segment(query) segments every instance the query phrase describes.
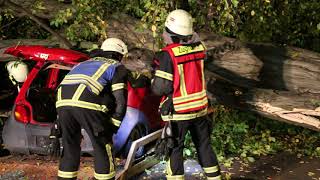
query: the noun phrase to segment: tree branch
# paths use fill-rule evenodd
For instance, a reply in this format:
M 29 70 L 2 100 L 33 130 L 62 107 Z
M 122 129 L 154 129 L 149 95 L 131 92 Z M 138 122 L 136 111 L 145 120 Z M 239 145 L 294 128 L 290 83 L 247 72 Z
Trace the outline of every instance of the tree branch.
M 1 2 L 4 1 L 4 4 L 13 10 L 17 10 L 22 12 L 32 20 L 38 24 L 43 28 L 49 32 L 54 36 L 58 38 L 59 41 L 63 43 L 66 47 L 67 48 L 72 48 L 72 44 L 64 37 L 59 34 L 51 29 L 49 26 L 40 19 L 34 15 L 29 10 L 25 9 L 17 4 L 9 0 L 0 0 L 0 4 L 1 6 Z

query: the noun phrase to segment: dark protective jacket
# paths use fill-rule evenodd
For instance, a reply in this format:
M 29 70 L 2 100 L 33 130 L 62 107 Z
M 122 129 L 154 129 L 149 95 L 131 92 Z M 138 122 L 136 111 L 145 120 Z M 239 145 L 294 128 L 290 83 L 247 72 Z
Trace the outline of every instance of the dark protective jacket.
M 187 120 L 192 119 L 206 115 L 207 113 L 208 100 L 207 99 L 203 67 L 205 55 L 205 48 L 200 41 L 195 43 L 187 44 L 171 44 L 162 49 L 162 51 L 157 54 L 155 59 L 156 59 L 159 65 L 155 73 L 155 77 L 152 86 L 152 88 L 155 93 L 164 97 L 163 101 L 160 105 L 160 110 L 162 115 L 162 119 L 166 121 L 169 120 Z
M 58 92 L 58 99 L 56 103 L 56 107 L 69 106 L 84 108 L 103 112 L 107 112 L 112 114 L 112 120 L 113 124 L 119 127 L 122 120 L 125 114 L 126 110 L 127 94 L 126 90 L 127 76 L 127 71 L 125 67 L 119 62 L 115 60 L 102 57 L 94 57 L 87 61 L 80 63 L 73 68 L 65 77 L 61 83 L 61 85 L 75 85 L 80 84 L 79 88 L 75 92 L 71 99 L 65 99 L 61 98 L 61 92 L 59 87 Z M 89 90 L 93 95 L 100 97 L 101 101 L 99 102 L 91 102 L 83 100 L 82 96 L 85 89 Z

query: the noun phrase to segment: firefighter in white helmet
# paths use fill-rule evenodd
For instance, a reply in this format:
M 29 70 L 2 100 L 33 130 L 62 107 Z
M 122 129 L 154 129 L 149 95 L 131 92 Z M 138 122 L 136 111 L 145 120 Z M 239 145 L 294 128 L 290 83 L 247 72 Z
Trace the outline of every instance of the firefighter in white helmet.
M 59 86 L 57 93 L 57 100 L 56 104 L 58 116 L 58 120 L 51 133 L 53 139 L 57 139 L 62 134 L 62 139 L 63 151 L 60 162 L 58 173 L 58 179 L 76 179 L 77 177 L 80 160 L 81 127 L 85 129 L 89 136 L 94 150 L 95 179 L 114 179 L 115 175 L 115 167 L 112 152 L 112 136 L 120 125 L 126 111 L 127 93 L 126 87 L 127 77 L 127 69 L 121 64 L 121 60 L 126 56 L 128 52 L 126 44 L 122 40 L 115 38 L 109 38 L 103 42 L 100 49 L 96 50 L 91 53 L 91 59 L 80 63 L 73 68 L 65 77 Z
M 204 72 L 205 47 L 193 29 L 193 21 L 191 15 L 183 10 L 179 9 L 171 12 L 166 19 L 165 24 L 165 29 L 163 36 L 166 45 L 160 52 L 156 54 L 155 60 L 158 67 L 155 72 L 155 77 L 152 84 L 152 89 L 154 93 L 163 97 L 160 106 L 160 110 L 162 119 L 167 122 L 162 135 L 162 141 L 158 142 L 156 150 L 158 154 L 165 154 L 168 159 L 167 166 L 167 179 L 184 179 L 183 152 L 185 136 L 189 130 L 197 150 L 199 162 L 202 167 L 208 179 L 212 179 L 216 180 L 221 179 L 220 170 L 216 156 L 210 144 L 211 122 L 206 118 L 207 114 L 208 101 L 206 92 L 206 88 Z
M 8 72 L 9 76 L 9 78 L 13 84 L 14 85 L 16 85 L 18 89 L 19 92 L 20 90 L 20 86 L 24 83 L 27 78 L 28 74 L 28 65 L 21 61 L 11 61 L 7 63 L 6 68 Z

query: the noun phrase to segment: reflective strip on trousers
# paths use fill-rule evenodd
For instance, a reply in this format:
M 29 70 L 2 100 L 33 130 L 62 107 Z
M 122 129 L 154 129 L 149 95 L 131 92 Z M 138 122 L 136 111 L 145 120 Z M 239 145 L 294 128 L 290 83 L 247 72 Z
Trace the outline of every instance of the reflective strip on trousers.
M 99 111 L 106 112 L 108 111 L 108 109 L 105 105 L 101 105 L 93 103 L 83 101 L 75 100 L 65 99 L 56 102 L 56 108 L 66 106 L 78 107 L 88 109 Z
M 161 115 L 162 120 L 166 121 L 173 120 L 185 120 L 196 119 L 194 118 L 205 116 L 207 113 L 207 108 L 205 109 L 200 111 L 196 113 L 188 114 L 176 114 L 163 116 Z
M 58 170 L 58 177 L 65 178 L 73 178 L 77 177 L 78 173 L 78 171 L 70 172 L 69 172 Z
M 122 122 L 114 118 L 111 118 L 112 124 L 118 127 L 119 127 L 121 123 Z
M 211 177 L 207 177 L 207 180 L 221 180 L 221 178 L 222 180 L 221 175 L 217 175 L 219 176 Z
M 218 166 L 215 166 L 211 167 L 203 167 L 204 172 L 207 173 L 214 173 L 219 171 L 219 167 Z
M 166 169 L 166 174 L 170 176 L 172 175 L 172 170 L 171 169 L 170 158 L 167 162 Z
M 185 180 L 184 175 L 174 175 L 170 176 L 168 175 L 166 176 L 167 180 L 184 180 L 184 178 Z
M 108 144 L 106 144 L 106 149 L 109 159 L 109 164 L 110 168 L 109 171 L 110 173 L 115 172 L 114 164 L 113 160 L 113 156 L 111 148 L 112 147 Z
M 115 172 L 112 172 L 108 174 L 99 174 L 95 172 L 94 175 L 94 177 L 98 180 L 108 180 L 114 178 L 116 174 Z

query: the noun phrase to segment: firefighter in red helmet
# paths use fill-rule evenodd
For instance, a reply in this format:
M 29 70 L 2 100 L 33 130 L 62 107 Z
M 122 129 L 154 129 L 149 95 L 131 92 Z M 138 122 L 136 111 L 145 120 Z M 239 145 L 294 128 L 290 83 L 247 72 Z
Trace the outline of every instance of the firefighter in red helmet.
M 166 174 L 167 179 L 184 179 L 183 152 L 185 135 L 189 130 L 197 150 L 199 162 L 203 169 L 208 179 L 216 180 L 221 179 L 220 170 L 216 156 L 210 144 L 210 122 L 206 119 L 208 103 L 204 73 L 205 46 L 199 39 L 198 35 L 193 30 L 192 16 L 187 12 L 179 9 L 171 12 L 166 19 L 165 28 L 163 35 L 164 40 L 167 45 L 160 52 L 156 54 L 155 60 L 158 67 L 155 72 L 155 76 L 152 85 L 152 89 L 154 93 L 163 97 L 160 107 L 161 116 L 164 121 L 170 122 L 170 126 L 165 126 L 171 128 L 173 143 L 172 149 L 169 153 L 168 158 Z M 171 133 L 167 131 L 165 133 Z

